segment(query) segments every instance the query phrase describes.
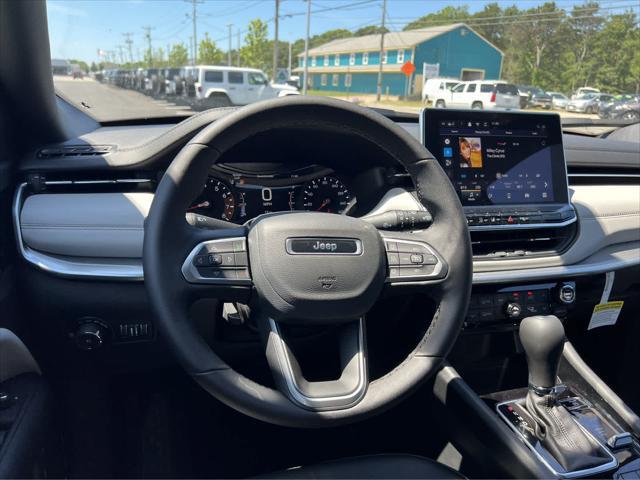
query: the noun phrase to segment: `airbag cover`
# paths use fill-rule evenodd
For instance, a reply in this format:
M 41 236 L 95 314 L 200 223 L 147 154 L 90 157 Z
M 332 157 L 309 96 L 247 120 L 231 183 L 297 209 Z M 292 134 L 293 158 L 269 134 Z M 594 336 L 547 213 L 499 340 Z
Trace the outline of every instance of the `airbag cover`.
M 273 318 L 298 323 L 334 323 L 340 319 L 349 320 L 365 314 L 374 305 L 384 283 L 386 259 L 383 241 L 375 228 L 370 224 L 360 219 L 334 214 L 311 212 L 269 214 L 258 219 L 251 228 L 248 238 L 248 248 L 253 281 L 258 295 L 259 307 Z

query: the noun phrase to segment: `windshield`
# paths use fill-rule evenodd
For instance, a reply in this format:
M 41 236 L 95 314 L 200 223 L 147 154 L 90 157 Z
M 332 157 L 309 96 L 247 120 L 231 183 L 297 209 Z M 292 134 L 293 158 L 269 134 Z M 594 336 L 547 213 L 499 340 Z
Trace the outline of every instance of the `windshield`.
M 556 109 L 561 116 L 596 118 L 603 114 L 594 109 L 569 111 L 564 105 L 547 103 L 539 97 L 552 90 L 555 98 L 590 99 L 594 96 L 579 89 L 595 89 L 618 98 L 630 98 L 640 92 L 640 5 L 637 0 L 600 1 L 512 2 L 478 0 L 443 2 L 416 0 L 47 0 L 52 72 L 56 93 L 102 122 L 190 115 L 209 108 L 246 104 L 289 95 L 331 96 L 367 106 L 416 113 L 436 101 L 428 79 L 450 78 L 438 106 L 455 108 L 459 93 L 458 82 L 498 81 L 497 92 L 520 96 L 518 109 Z

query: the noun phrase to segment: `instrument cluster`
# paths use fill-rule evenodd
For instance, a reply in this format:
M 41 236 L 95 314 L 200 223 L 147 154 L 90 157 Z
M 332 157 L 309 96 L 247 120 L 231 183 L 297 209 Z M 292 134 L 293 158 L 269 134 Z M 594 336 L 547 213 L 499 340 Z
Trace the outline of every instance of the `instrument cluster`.
M 328 169 L 316 170 L 316 175 L 299 175 L 295 173 L 281 173 L 270 175 L 248 175 L 240 173 L 226 174 L 214 172 L 209 176 L 202 191 L 187 211 L 210 217 L 240 224 L 266 213 L 299 210 L 343 214 L 353 213 L 357 200 L 341 176 Z

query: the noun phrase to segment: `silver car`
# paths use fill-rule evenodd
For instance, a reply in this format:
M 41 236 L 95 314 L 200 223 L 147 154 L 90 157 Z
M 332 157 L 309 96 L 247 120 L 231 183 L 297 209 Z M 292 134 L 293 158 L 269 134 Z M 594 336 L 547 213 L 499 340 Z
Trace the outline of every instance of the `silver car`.
M 552 100 L 552 107 L 555 109 L 566 109 L 569 99 L 567 96 L 559 92 L 546 92 L 551 96 Z

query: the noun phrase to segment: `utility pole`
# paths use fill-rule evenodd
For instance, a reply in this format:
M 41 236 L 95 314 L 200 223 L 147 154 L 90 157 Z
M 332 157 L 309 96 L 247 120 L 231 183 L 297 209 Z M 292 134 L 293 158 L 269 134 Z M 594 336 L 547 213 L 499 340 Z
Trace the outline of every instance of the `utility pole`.
M 117 50 L 118 49 L 120 62 L 121 66 L 124 62 L 124 58 L 123 49 L 124 47 L 121 45 L 116 45 Z
M 197 62 L 198 48 L 197 25 L 197 4 L 203 2 L 200 0 L 184 0 L 192 4 L 192 11 L 191 15 L 193 35 L 192 34 L 193 42 L 193 58 L 194 58 L 193 62 L 195 63 Z
M 241 44 L 241 32 L 239 27 L 237 30 L 237 67 L 240 67 L 241 65 L 241 58 L 240 54 Z
M 147 66 L 153 66 L 153 54 L 152 45 L 151 32 L 155 28 L 151 26 L 145 26 L 141 28 L 146 31 L 145 36 L 148 44 L 149 60 L 149 65 Z
M 133 41 L 130 37 L 134 34 L 130 32 L 126 32 L 122 34 L 125 38 L 124 42 L 127 46 L 129 55 L 129 59 L 132 64 L 134 62 L 133 57 L 133 48 L 132 50 Z
M 310 27 L 311 7 L 311 0 L 307 0 L 307 13 L 305 45 L 304 66 L 304 74 L 303 95 L 307 95 L 308 71 L 308 67 L 309 59 L 308 55 L 309 45 Z
M 291 76 L 292 66 L 292 43 L 290 40 L 288 43 L 288 66 L 289 76 Z
M 191 35 L 189 38 L 189 51 L 191 59 L 191 64 L 194 65 L 195 65 L 196 61 L 195 57 L 193 53 L 193 38 Z
M 232 28 L 233 24 L 229 24 L 227 25 L 228 29 L 228 66 L 232 66 L 232 52 L 231 54 L 232 46 Z
M 279 0 L 275 0 L 275 18 L 274 37 L 273 60 L 272 78 L 275 81 L 276 74 L 278 66 L 278 48 L 279 26 Z
M 387 0 L 383 0 L 382 10 L 381 31 L 380 45 L 379 58 L 379 65 L 377 81 L 377 101 L 380 102 L 382 93 L 383 66 L 384 45 L 385 29 L 386 7 Z

